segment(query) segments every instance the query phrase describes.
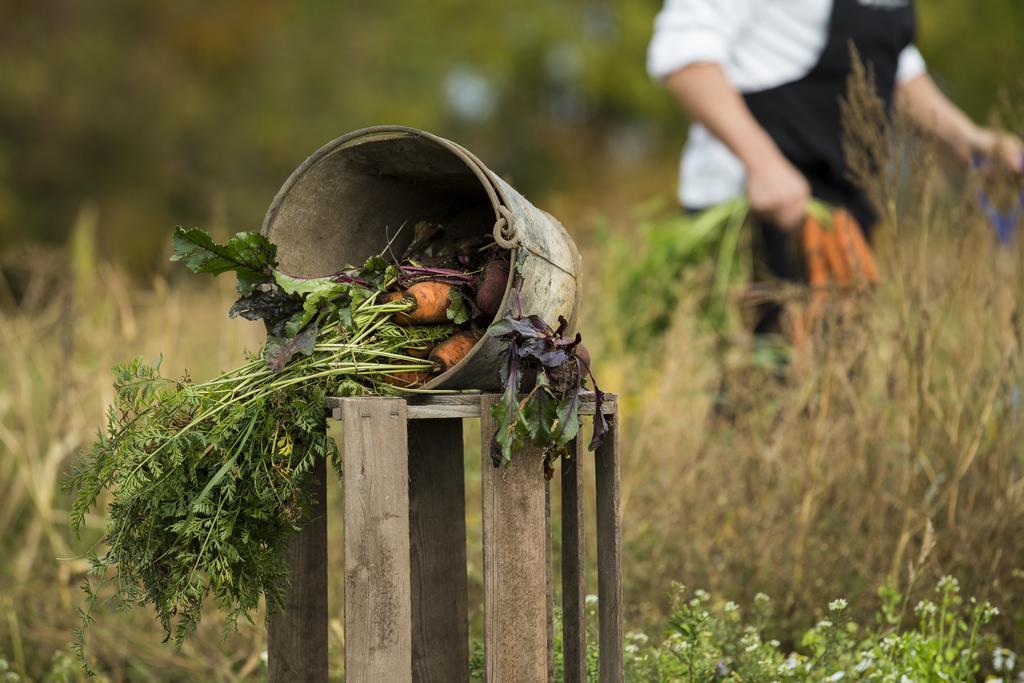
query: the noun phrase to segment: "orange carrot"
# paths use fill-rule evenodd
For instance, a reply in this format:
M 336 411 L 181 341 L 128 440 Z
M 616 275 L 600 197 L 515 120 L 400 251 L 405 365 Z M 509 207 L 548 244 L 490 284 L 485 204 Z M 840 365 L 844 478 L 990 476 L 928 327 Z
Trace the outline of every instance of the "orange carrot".
M 405 355 L 415 358 L 422 359 L 428 359 L 432 347 L 428 346 L 423 346 L 419 347 L 413 346 L 409 346 L 404 349 Z
M 402 325 L 420 325 L 444 323 L 448 321 L 447 312 L 452 285 L 441 282 L 430 281 L 417 283 L 411 286 L 403 293 L 397 292 L 389 294 L 387 298 L 389 302 L 401 300 L 407 300 L 412 305 L 408 311 L 397 313 L 392 317 L 396 323 Z
M 844 221 L 833 221 L 832 228 L 823 231 L 823 241 L 822 246 L 831 276 L 837 285 L 844 289 L 850 286 L 853 279 L 851 263 L 843 249 L 839 238 L 840 232 L 840 225 Z
M 385 383 L 401 388 L 413 388 L 421 386 L 426 383 L 433 377 L 433 373 L 427 370 L 411 370 L 409 371 L 396 371 L 379 377 Z
M 808 272 L 808 281 L 812 291 L 808 317 L 813 322 L 823 317 L 828 294 L 825 289 L 829 283 L 828 266 L 824 251 L 824 238 L 823 229 L 819 221 L 812 216 L 808 216 L 803 226 L 802 237 L 803 246 Z
M 843 209 L 838 209 L 835 218 L 837 227 L 842 229 L 850 244 L 850 249 L 854 255 L 853 262 L 859 276 L 869 283 L 879 283 L 879 273 L 876 261 L 870 248 L 865 239 L 859 224 L 853 216 Z
M 480 335 L 471 331 L 461 331 L 454 334 L 434 347 L 429 357 L 438 372 L 447 371 L 463 360 L 480 339 Z

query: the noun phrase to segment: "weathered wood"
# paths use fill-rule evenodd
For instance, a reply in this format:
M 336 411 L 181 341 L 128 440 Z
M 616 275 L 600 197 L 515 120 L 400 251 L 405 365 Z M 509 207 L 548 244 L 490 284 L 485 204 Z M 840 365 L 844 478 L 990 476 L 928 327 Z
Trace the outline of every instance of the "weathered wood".
M 568 454 L 561 459 L 561 514 L 562 536 L 561 556 L 563 631 L 564 683 L 580 683 L 587 680 L 585 592 L 584 518 L 583 497 L 583 449 L 581 439 L 576 439 L 570 446 Z
M 409 420 L 429 419 L 474 418 L 481 416 L 481 393 L 461 393 L 455 394 L 418 395 L 407 398 Z M 588 391 L 581 399 L 579 414 L 584 415 L 594 415 L 596 408 L 594 394 Z M 326 400 L 326 406 L 334 419 L 343 420 L 339 407 L 343 398 L 329 396 Z M 614 415 L 617 410 L 617 400 L 614 394 L 606 394 L 602 410 L 605 415 Z
M 618 443 L 616 423 L 618 419 L 614 418 L 608 421 L 610 427 L 602 445 L 595 454 L 598 588 L 600 679 L 603 683 L 610 682 L 615 683 L 623 681 L 623 624 L 621 570 L 621 540 Z
M 345 532 L 345 598 L 346 680 L 356 683 L 380 681 L 409 682 L 412 678 L 410 546 L 407 422 L 406 401 L 396 398 L 360 398 L 342 400 L 345 488 L 344 520 Z
M 551 491 L 550 480 L 545 480 L 545 565 L 547 569 L 546 582 L 546 622 L 547 630 L 546 637 L 547 667 L 549 683 L 554 683 L 554 671 L 555 667 L 554 654 L 554 606 L 553 583 L 553 536 L 551 526 Z
M 508 466 L 495 469 L 491 462 L 489 446 L 495 431 L 495 422 L 488 411 L 499 400 L 496 395 L 481 396 L 482 487 L 484 576 L 485 664 L 487 681 L 494 683 L 509 681 L 543 681 L 548 679 L 548 622 L 547 588 L 550 565 L 547 561 L 545 499 L 546 488 L 541 455 L 537 449 L 529 448 L 519 451 Z
M 468 612 L 462 420 L 457 419 L 411 421 L 408 428 L 409 452 L 409 481 L 412 600 L 412 673 L 414 682 L 452 682 L 469 681 Z
M 313 517 L 300 532 L 291 539 L 287 552 L 290 580 L 282 611 L 271 615 L 268 620 L 268 671 L 270 683 L 287 683 L 293 681 L 327 682 L 328 677 L 327 544 L 326 487 L 326 467 L 323 460 L 317 460 L 307 482 L 316 507 L 311 510 Z

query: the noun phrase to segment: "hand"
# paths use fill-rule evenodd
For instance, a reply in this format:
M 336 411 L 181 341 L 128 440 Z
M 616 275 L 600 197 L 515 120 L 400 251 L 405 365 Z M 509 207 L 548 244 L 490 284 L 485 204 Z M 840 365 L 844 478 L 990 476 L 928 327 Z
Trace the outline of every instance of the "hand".
M 1024 174 L 1024 142 L 1018 137 L 1012 134 L 986 129 L 977 129 L 971 144 L 974 152 L 979 152 L 990 158 L 995 159 L 1017 174 Z
M 780 152 L 775 152 L 761 162 L 748 165 L 747 187 L 746 192 L 752 208 L 756 213 L 782 230 L 794 230 L 800 227 L 804 220 L 811 195 L 811 187 L 806 179 Z

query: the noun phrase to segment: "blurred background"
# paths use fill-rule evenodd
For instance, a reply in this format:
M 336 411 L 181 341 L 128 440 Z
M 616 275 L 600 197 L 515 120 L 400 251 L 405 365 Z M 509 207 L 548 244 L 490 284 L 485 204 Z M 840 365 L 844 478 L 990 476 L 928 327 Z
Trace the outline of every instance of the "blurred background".
M 226 318 L 232 283 L 194 282 L 166 262 L 173 225 L 202 225 L 220 236 L 258 226 L 275 191 L 307 154 L 346 131 L 387 122 L 424 128 L 464 144 L 532 201 L 560 218 L 583 249 L 588 292 L 583 330 L 606 388 L 622 395 L 625 443 L 623 481 L 628 627 L 658 633 L 673 579 L 746 604 L 761 590 L 778 599 L 777 636 L 792 645 L 834 596 L 848 597 L 858 618 L 871 621 L 879 586 L 894 582 L 910 594 L 944 573 L 959 577 L 966 593 L 991 600 L 1003 609 L 998 628 L 1009 647 L 1024 648 L 1024 495 L 1017 302 L 1024 289 L 1020 253 L 997 249 L 971 198 L 942 157 L 928 157 L 925 182 L 905 195 L 906 218 L 883 233 L 880 255 L 889 275 L 868 321 L 842 332 L 844 352 L 816 359 L 804 376 L 780 385 L 749 359 L 749 338 L 701 325 L 697 311 L 715 254 L 697 254 L 680 280 L 681 264 L 666 264 L 665 289 L 631 288 L 623 273 L 681 228 L 673 198 L 686 121 L 643 67 L 657 0 L 529 0 L 512 3 L 292 0 L 146 1 L 1 0 L 0 5 L 0 542 L 0 656 L 24 675 L 42 680 L 75 680 L 68 644 L 88 552 L 103 524 L 99 514 L 89 520 L 91 538 L 71 540 L 59 481 L 78 450 L 93 438 L 111 394 L 109 367 L 135 355 L 166 355 L 165 372 L 203 377 L 239 364 L 243 349 L 258 349 L 261 330 Z M 1021 132 L 1024 5 L 1018 0 L 930 0 L 919 3 L 920 45 L 936 81 L 975 118 Z M 164 644 L 149 614 L 100 614 L 91 653 L 113 680 L 238 680 L 261 676 L 265 637 L 259 620 L 222 643 L 214 617 L 180 655 Z M 479 488 L 467 491 L 474 621 L 480 627 Z M 640 310 L 660 316 L 664 337 L 649 344 L 628 342 Z M 340 594 L 332 594 L 333 647 L 342 648 Z M 478 480 L 478 446 L 469 436 L 466 472 Z
M 556 208 L 561 219 L 580 235 L 590 215 L 672 191 L 685 124 L 665 92 L 646 75 L 643 63 L 658 0 L 567 0 L 469 4 L 455 1 L 346 3 L 323 0 L 225 0 L 213 4 L 190 0 L 171 4 L 125 0 L 5 0 L 0 9 L 0 242 L 5 248 L 25 243 L 62 244 L 83 207 L 92 207 L 99 215 L 98 249 L 139 275 L 162 263 L 168 229 L 175 224 L 228 226 L 232 230 L 256 227 L 277 188 L 304 156 L 345 131 L 386 122 L 420 127 L 460 141 L 540 206 Z M 984 121 L 1002 88 L 1015 83 L 1024 59 L 1024 6 L 1013 0 L 931 0 L 920 7 L 920 43 L 935 77 L 970 114 Z

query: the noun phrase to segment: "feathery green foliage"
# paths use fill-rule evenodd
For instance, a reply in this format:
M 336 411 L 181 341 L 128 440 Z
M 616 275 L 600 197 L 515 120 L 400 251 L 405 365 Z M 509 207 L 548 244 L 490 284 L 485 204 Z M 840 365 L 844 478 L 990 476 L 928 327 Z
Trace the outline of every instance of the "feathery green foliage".
M 160 376 L 159 366 L 137 360 L 115 367 L 115 399 L 108 411 L 106 428 L 82 457 L 67 485 L 76 492 L 70 523 L 77 536 L 87 513 L 106 490 L 111 494 L 102 551 L 91 559 L 93 580 L 85 586 L 87 598 L 76 640 L 79 657 L 85 663 L 84 637 L 93 606 L 107 595 L 104 585 L 114 583 L 112 599 L 125 606 L 152 605 L 167 637 L 180 645 L 199 623 L 205 601 L 212 597 L 224 615 L 226 630 L 255 610 L 263 597 L 272 611 L 280 605 L 288 578 L 283 552 L 290 536 L 298 530 L 312 503 L 304 494 L 304 480 L 318 458 L 328 459 L 340 478 L 341 466 L 335 442 L 326 435 L 324 405 L 326 393 L 345 395 L 395 392 L 383 379 L 386 374 L 430 368 L 429 362 L 404 355 L 405 348 L 446 338 L 454 330 L 450 325 L 400 327 L 391 323 L 391 315 L 408 307 L 403 303 L 377 303 L 380 293 L 394 282 L 394 273 L 374 258 L 357 274 L 340 275 L 342 282 L 313 281 L 305 287 L 288 278 L 283 288 L 273 280 L 274 248 L 260 236 L 242 233 L 225 246 L 215 245 L 199 231 L 177 232 L 177 252 L 195 272 L 239 272 L 240 291 L 270 332 L 267 356 L 251 356 L 244 365 L 198 385 L 187 377 L 177 381 Z M 294 336 L 275 336 L 275 332 L 298 318 Z M 241 260 L 232 256 L 241 245 L 257 256 Z M 274 345 L 293 347 L 275 361 Z

